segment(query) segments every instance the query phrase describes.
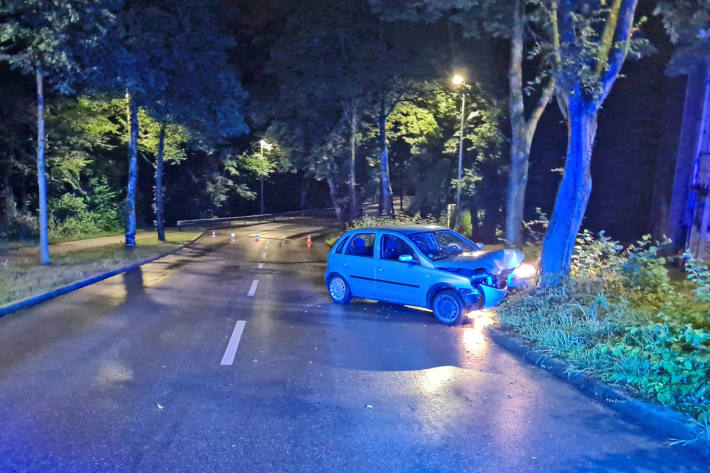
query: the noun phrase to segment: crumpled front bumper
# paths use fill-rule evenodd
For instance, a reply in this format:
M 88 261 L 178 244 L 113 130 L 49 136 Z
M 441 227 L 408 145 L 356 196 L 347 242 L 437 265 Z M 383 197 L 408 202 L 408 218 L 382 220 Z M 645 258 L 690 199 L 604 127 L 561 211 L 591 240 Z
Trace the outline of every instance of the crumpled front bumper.
M 474 292 L 466 294 L 461 291 L 458 292 L 461 296 L 467 309 L 482 309 L 495 307 L 502 301 L 506 294 L 507 290 L 484 285 L 479 285 L 483 292 L 483 304 L 479 306 L 478 295 Z

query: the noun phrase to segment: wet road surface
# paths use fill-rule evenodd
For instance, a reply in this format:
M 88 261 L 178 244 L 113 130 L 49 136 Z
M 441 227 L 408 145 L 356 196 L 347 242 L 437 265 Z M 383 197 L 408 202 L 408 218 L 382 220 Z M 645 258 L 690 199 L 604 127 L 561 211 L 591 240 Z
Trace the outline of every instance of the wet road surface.
M 328 230 L 316 221 L 260 225 L 238 229 L 235 241 L 223 230 L 172 256 L 0 320 L 0 472 L 517 472 L 708 472 L 708 463 L 630 423 L 542 371 L 513 357 L 484 338 L 485 313 L 455 329 L 437 324 L 429 312 L 367 301 L 341 306 L 330 303 L 322 279 L 327 248 L 319 237 Z M 306 247 L 306 234 L 313 233 L 314 245 Z

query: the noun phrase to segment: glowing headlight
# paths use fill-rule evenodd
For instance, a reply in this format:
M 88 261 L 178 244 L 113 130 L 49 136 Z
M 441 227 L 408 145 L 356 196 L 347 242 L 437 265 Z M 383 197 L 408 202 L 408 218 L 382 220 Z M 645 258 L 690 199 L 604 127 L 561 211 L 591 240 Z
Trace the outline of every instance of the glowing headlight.
M 513 278 L 518 279 L 528 279 L 534 277 L 537 271 L 536 268 L 532 265 L 524 263 L 517 267 L 513 273 Z

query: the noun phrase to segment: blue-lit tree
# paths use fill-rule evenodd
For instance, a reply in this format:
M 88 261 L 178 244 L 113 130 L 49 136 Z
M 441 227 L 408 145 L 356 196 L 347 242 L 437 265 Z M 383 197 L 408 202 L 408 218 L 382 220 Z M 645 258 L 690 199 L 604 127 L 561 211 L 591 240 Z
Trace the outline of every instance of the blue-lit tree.
M 593 145 L 597 128 L 597 115 L 619 75 L 624 62 L 629 55 L 638 53 L 644 42 L 632 40 L 637 28 L 634 20 L 638 0 L 561 0 L 555 30 L 559 37 L 557 81 L 557 97 L 568 124 L 568 145 L 564 172 L 557 195 L 549 227 L 543 241 L 541 260 L 541 272 L 543 283 L 554 284 L 569 275 L 571 259 L 577 235 L 581 225 L 591 191 L 592 182 L 590 169 Z
M 47 188 L 45 150 L 45 83 L 61 93 L 72 91 L 72 85 L 84 77 L 86 66 L 81 60 L 83 53 L 94 47 L 112 20 L 111 10 L 117 2 L 110 0 L 27 0 L 0 2 L 0 60 L 9 63 L 12 67 L 34 76 L 37 90 L 37 138 L 36 142 L 40 243 L 40 259 L 42 264 L 50 264 L 48 225 L 47 218 Z

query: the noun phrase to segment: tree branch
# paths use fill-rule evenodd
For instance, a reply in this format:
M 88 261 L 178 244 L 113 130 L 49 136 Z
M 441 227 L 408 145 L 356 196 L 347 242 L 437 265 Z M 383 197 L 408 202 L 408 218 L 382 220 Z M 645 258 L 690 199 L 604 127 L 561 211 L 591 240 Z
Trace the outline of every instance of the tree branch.
M 622 3 L 620 7 L 613 44 L 608 62 L 608 68 L 601 78 L 601 82 L 603 90 L 602 101 L 606 98 L 619 74 L 628 52 L 631 40 L 635 11 L 639 0 L 620 0 Z

